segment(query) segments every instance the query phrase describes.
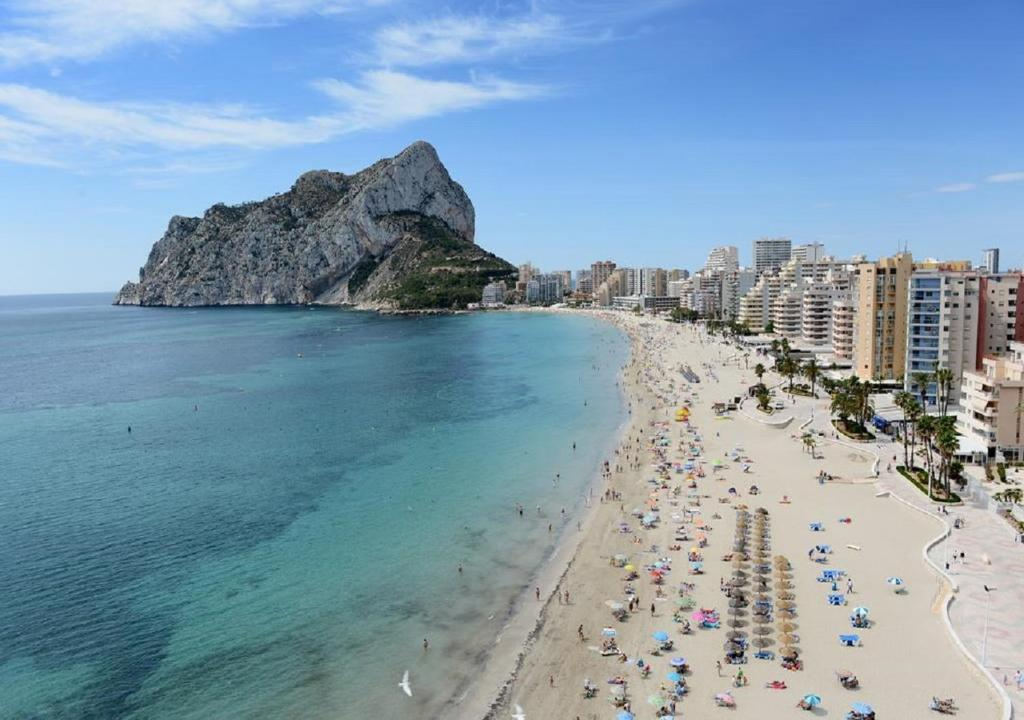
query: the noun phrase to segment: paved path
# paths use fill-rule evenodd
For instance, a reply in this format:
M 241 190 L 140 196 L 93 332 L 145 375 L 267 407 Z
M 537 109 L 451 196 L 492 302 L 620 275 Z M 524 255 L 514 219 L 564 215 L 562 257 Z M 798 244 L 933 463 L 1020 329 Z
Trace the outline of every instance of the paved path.
M 1003 681 L 1014 707 L 1014 718 L 1024 718 L 1024 686 L 1018 688 L 1014 681 L 1015 671 L 1024 669 L 1024 545 L 1016 543 L 1014 530 L 991 510 L 968 501 L 964 506 L 949 508 L 949 515 L 942 515 L 950 529 L 956 516 L 965 520 L 962 529 L 952 529 L 950 537 L 931 549 L 928 556 L 941 568 L 949 561 L 949 573 L 960 586 L 950 610 L 951 624 L 965 646 L 999 681 Z M 886 472 L 892 456 L 902 459 L 902 445 L 897 442 L 863 444 L 863 448 L 880 456 L 878 485 L 917 507 L 935 514 L 937 505 L 927 502 L 926 496 L 896 472 Z M 832 436 L 827 400 L 798 399 L 792 411 L 800 418 L 807 418 L 814 411 L 813 428 Z M 961 551 L 965 557 L 964 563 L 958 559 Z M 986 593 L 985 585 L 994 590 Z

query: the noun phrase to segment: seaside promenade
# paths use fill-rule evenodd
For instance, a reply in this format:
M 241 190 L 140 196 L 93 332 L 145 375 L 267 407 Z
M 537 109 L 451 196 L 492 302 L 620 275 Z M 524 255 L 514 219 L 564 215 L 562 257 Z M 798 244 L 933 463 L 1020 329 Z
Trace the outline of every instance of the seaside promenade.
M 606 485 L 622 497 L 596 506 L 585 522 L 579 549 L 555 588 L 543 588 L 542 619 L 524 649 L 518 665 L 488 717 L 498 718 L 521 712 L 525 718 L 616 718 L 606 693 L 613 675 L 627 680 L 632 711 L 637 719 L 657 717 L 656 699 L 664 697 L 668 658 L 651 655 L 652 634 L 665 631 L 677 640 L 674 653 L 687 657 L 689 691 L 679 706 L 684 716 L 699 717 L 718 712 L 713 696 L 731 689 L 738 704 L 729 716 L 767 720 L 792 716 L 795 703 L 806 693 L 821 693 L 827 714 L 842 717 L 853 702 L 872 702 L 882 717 L 929 717 L 928 702 L 933 695 L 956 698 L 962 718 L 1003 718 L 1001 696 L 958 647 L 942 621 L 940 576 L 922 559 L 922 548 L 942 531 L 942 519 L 915 510 L 895 498 L 914 500 L 896 477 L 873 478 L 874 458 L 889 448 L 822 442 L 812 457 L 800 441 L 805 421 L 829 435 L 826 401 L 787 403 L 776 426 L 743 412 L 716 418 L 711 404 L 742 393 L 753 380 L 753 357 L 747 366 L 732 348 L 691 328 L 621 314 L 607 317 L 631 334 L 634 354 L 623 376 L 634 414 Z M 672 619 L 676 584 L 692 580 L 695 607 L 732 609 L 719 584 L 731 569 L 720 561 L 728 551 L 739 504 L 766 507 L 772 519 L 772 551 L 793 559 L 792 582 L 799 610 L 794 623 L 805 666 L 797 673 L 779 667 L 778 661 L 754 660 L 742 666 L 747 683 L 732 691 L 736 666 L 718 667 L 729 627 L 680 635 Z M 611 618 L 608 604 L 623 599 L 623 576 L 609 560 L 625 554 L 640 568 L 666 556 L 672 566 L 669 588 L 662 596 L 645 576 L 636 582 L 637 607 L 618 623 Z M 821 541 L 833 546 L 826 566 L 844 568 L 855 585 L 846 611 L 826 601 L 827 589 L 815 578 L 821 566 L 807 559 L 808 549 Z M 696 509 L 706 520 L 705 573 L 693 576 L 674 536 L 694 529 L 683 519 Z M 708 471 L 696 481 L 697 493 L 673 490 L 684 476 L 666 477 L 655 468 L 658 456 L 682 463 L 697 445 L 697 463 Z M 844 648 L 835 635 L 851 632 L 847 616 L 854 605 L 869 607 L 874 627 L 862 632 L 862 646 Z M 1008 633 L 1005 645 L 993 644 L 993 628 L 1002 633 L 1013 616 L 1008 612 L 989 627 L 990 666 L 1012 649 L 1013 635 Z M 662 522 L 650 529 L 638 528 L 630 510 L 654 502 L 660 509 Z M 621 663 L 598 652 L 603 628 L 612 628 L 628 662 Z M 838 687 L 835 672 L 850 667 L 861 677 L 862 689 L 854 692 Z M 685 401 L 692 403 L 695 418 L 689 427 L 672 423 L 673 410 Z M 968 625 L 974 603 L 965 580 L 963 597 L 952 605 Z M 690 364 L 703 378 L 700 384 L 686 383 L 678 369 Z M 910 591 L 897 596 L 885 578 L 899 574 Z M 583 698 L 582 682 L 587 677 L 597 685 L 599 698 Z M 813 479 L 821 468 L 842 480 L 822 486 Z M 651 677 L 636 674 L 639 661 L 655 665 Z M 825 533 L 809 532 L 808 524 L 823 520 Z M 572 591 L 572 602 L 556 601 L 566 589 Z M 750 457 L 749 474 L 735 457 Z M 763 490 L 756 498 L 747 492 L 752 483 Z M 891 497 L 876 494 L 891 481 Z M 765 688 L 768 682 L 786 682 L 786 688 Z M 963 544 L 970 567 L 972 550 Z
M 943 568 L 955 585 L 954 597 L 949 609 L 950 624 L 970 654 L 991 673 L 993 678 L 1003 686 L 1013 706 L 1013 717 L 1024 718 L 1024 684 L 1018 686 L 1016 679 L 1018 671 L 1024 671 L 1024 546 L 1017 542 L 1015 533 L 1009 525 L 984 505 L 967 496 L 962 504 L 946 506 L 947 514 L 898 473 L 887 469 L 893 456 L 902 458 L 903 450 L 900 442 L 881 437 L 882 441 L 861 445 L 879 459 L 876 486 L 879 491 L 887 491 L 912 506 L 931 515 L 946 527 L 949 536 L 928 548 L 928 556 L 937 567 Z M 799 423 L 814 417 L 807 428 L 824 433 L 827 442 L 833 443 L 827 397 L 815 400 L 798 396 L 790 409 Z M 953 523 L 958 517 L 963 525 L 956 529 Z M 938 593 L 945 581 L 936 579 Z

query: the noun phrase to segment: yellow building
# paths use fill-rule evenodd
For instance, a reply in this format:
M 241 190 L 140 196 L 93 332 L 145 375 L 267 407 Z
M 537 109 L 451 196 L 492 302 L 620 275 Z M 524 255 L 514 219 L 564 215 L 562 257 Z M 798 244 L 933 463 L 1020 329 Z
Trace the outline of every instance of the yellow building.
M 893 257 L 857 264 L 854 286 L 856 317 L 854 337 L 854 369 L 857 376 L 863 380 L 880 381 L 902 380 L 904 376 L 907 341 L 907 309 L 909 280 L 914 268 L 912 254 L 900 253 Z

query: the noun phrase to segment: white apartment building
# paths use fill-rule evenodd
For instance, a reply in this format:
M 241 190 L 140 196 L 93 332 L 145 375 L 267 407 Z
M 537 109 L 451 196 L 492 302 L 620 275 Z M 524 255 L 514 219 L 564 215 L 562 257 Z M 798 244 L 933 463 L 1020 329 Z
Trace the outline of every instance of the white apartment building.
M 832 315 L 832 329 L 831 342 L 833 350 L 833 354 L 836 359 L 848 360 L 852 361 L 854 353 L 854 337 L 856 321 L 856 307 L 852 299 L 849 297 L 833 302 Z
M 1008 460 L 1014 461 L 1024 459 L 1024 343 L 1010 342 L 1009 354 L 1004 357 L 983 359 L 981 371 L 964 371 L 960 395 L 961 412 L 957 415 L 957 428 L 961 434 L 979 443 L 984 447 L 989 458 L 994 458 L 1000 452 Z
M 709 272 L 718 272 L 727 273 L 737 271 L 739 266 L 738 257 L 738 249 L 734 246 L 720 246 L 712 249 L 709 254 L 705 266 L 705 270 Z
M 775 333 L 792 341 L 799 339 L 802 329 L 802 304 L 803 288 L 802 284 L 796 283 L 781 290 L 773 301 L 771 319 Z
M 825 246 L 819 242 L 793 246 L 791 252 L 790 259 L 800 262 L 817 262 L 825 259 Z
M 851 299 L 851 290 L 848 282 L 822 281 L 808 284 L 803 293 L 801 315 L 801 339 L 804 344 L 814 346 L 833 346 L 834 353 L 833 332 L 836 303 Z M 852 344 L 852 325 L 850 341 Z

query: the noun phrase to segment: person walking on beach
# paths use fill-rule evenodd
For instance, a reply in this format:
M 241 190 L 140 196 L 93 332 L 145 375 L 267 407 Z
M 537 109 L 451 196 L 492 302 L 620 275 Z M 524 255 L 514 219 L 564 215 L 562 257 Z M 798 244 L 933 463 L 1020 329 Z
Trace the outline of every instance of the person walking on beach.
M 716 668 L 718 677 L 721 677 L 722 671 L 722 664 L 720 660 L 716 662 Z
M 655 614 L 655 603 L 654 605 L 653 601 L 650 607 L 651 616 L 653 617 Z
M 423 648 L 425 652 L 429 649 L 429 645 L 428 641 L 425 637 L 423 640 Z
M 540 599 L 540 592 L 539 587 L 535 587 L 535 596 L 537 601 L 541 600 Z
M 847 594 L 852 594 L 853 592 L 853 583 L 852 578 L 848 578 L 847 581 Z

